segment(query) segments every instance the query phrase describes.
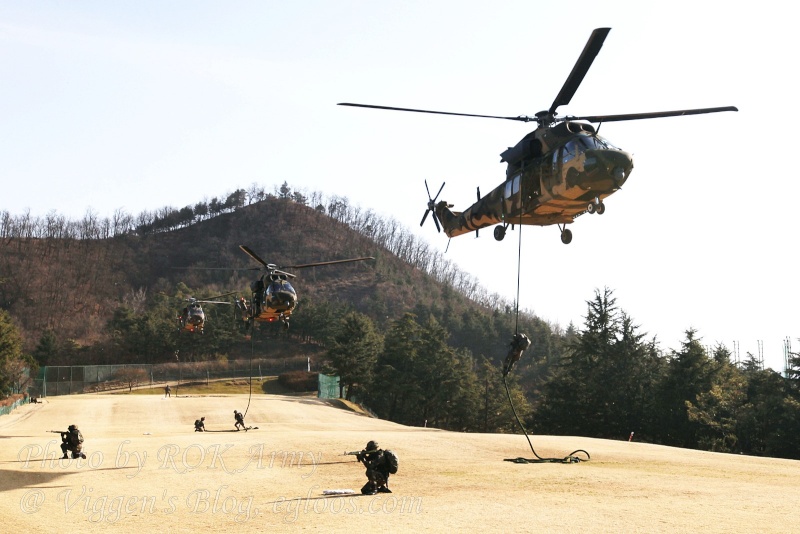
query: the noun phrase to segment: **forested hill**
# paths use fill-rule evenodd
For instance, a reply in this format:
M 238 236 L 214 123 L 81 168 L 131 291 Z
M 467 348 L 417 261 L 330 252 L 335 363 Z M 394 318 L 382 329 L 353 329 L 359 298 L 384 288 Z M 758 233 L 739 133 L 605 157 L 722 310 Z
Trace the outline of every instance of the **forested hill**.
M 178 210 L 168 208 L 135 217 L 116 212 L 112 219 L 98 219 L 90 213 L 81 221 L 70 221 L 53 213 L 41 218 L 0 214 L 0 307 L 9 311 L 19 328 L 26 352 L 34 352 L 44 337 L 60 345 L 59 356 L 48 363 L 87 363 L 120 358 L 110 339 L 119 328 L 111 320 L 125 310 L 134 314 L 162 314 L 165 325 L 148 325 L 156 330 L 174 326 L 174 318 L 186 297 L 205 298 L 232 291 L 248 297 L 250 282 L 257 278 L 259 265 L 238 249 L 246 244 L 264 260 L 279 266 L 364 256 L 375 256 L 374 261 L 296 270 L 294 284 L 299 293 L 300 301 L 290 333 L 312 339 L 325 338 L 325 322 L 335 320 L 350 309 L 364 313 L 380 327 L 408 312 L 433 315 L 451 331 L 455 346 L 467 346 L 495 360 L 504 354 L 503 340 L 511 337 L 511 305 L 483 291 L 479 283 L 430 250 L 395 221 L 351 207 L 345 199 L 324 200 L 316 194 L 311 200 L 297 194 L 261 195 L 248 204 L 243 190 L 238 190 L 224 203 L 217 202 L 214 210 L 202 209 L 200 204 Z M 230 326 L 231 308 L 207 305 L 213 339 L 205 339 L 206 357 L 234 356 L 243 350 L 242 337 L 221 329 Z M 157 361 L 171 358 L 172 343 L 148 344 L 148 360 Z M 542 348 L 551 346 L 549 325 L 530 317 L 531 329 L 548 339 Z
M 785 376 L 761 368 L 753 356 L 739 365 L 723 345 L 706 349 L 692 330 L 678 349 L 664 353 L 615 302 L 611 290 L 598 291 L 588 304 L 584 324 L 560 333 L 538 318 L 523 315 L 517 324 L 513 306 L 492 294 L 394 221 L 350 206 L 345 199 L 306 198 L 283 187 L 276 196 L 238 190 L 225 200 L 131 216 L 120 213 L 102 221 L 88 212 L 82 221 L 68 221 L 54 214 L 39 218 L 0 213 L 0 396 L 19 392 L 24 366 L 105 363 L 158 363 L 168 361 L 222 360 L 256 355 L 269 358 L 309 357 L 315 369 L 339 375 L 348 395 L 355 395 L 381 417 L 404 424 L 483 432 L 517 431 L 517 416 L 534 433 L 638 440 L 725 452 L 800 458 L 800 356 L 793 355 Z M 301 269 L 293 282 L 301 298 L 288 332 L 277 325 L 261 325 L 249 338 L 232 316 L 230 305 L 204 305 L 208 319 L 204 335 L 179 332 L 175 319 L 187 296 L 206 298 L 232 291 L 247 296 L 260 267 L 238 248 L 244 243 L 266 261 L 280 266 L 374 255 L 374 261 Z M 499 372 L 516 326 L 533 342 L 507 378 Z

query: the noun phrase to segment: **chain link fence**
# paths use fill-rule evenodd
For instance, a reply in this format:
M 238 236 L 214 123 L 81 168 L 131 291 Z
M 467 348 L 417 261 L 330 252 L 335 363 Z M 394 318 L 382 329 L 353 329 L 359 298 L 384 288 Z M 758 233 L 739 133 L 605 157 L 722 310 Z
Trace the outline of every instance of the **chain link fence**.
M 26 396 L 22 397 L 7 405 L 0 406 L 0 415 L 6 415 L 11 413 L 15 409 L 19 406 L 23 404 L 28 403 L 30 399 Z
M 135 364 L 72 366 L 48 366 L 40 368 L 38 375 L 29 391 L 33 397 L 57 396 L 84 393 L 96 393 L 129 387 L 163 385 L 168 383 L 177 384 L 223 379 L 246 379 L 251 377 L 275 376 L 289 371 L 308 370 L 309 362 L 305 356 L 296 358 L 239 360 L 195 362 L 181 362 L 157 364 Z

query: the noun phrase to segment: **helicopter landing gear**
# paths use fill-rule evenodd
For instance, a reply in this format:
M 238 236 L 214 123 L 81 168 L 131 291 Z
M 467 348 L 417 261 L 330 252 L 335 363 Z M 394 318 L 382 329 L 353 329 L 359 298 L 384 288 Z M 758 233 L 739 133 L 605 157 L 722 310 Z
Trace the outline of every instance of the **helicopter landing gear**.
M 558 226 L 561 231 L 561 240 L 563 244 L 569 244 L 572 240 L 572 234 L 571 230 L 567 229 L 565 224 L 564 226 L 558 225 Z
M 595 198 L 593 202 L 589 203 L 587 207 L 587 213 L 592 214 L 596 213 L 602 215 L 605 211 L 605 207 L 604 203 L 597 198 Z
M 493 232 L 494 233 L 494 237 L 497 241 L 501 241 L 504 239 L 506 232 L 506 227 L 501 225 L 496 225 Z

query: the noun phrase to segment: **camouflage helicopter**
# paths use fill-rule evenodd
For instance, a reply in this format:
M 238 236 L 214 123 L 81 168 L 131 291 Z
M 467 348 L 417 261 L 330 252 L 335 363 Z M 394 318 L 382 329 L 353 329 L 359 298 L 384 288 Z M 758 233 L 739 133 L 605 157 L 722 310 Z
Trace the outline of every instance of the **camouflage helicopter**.
M 446 235 L 451 238 L 496 224 L 493 236 L 499 241 L 504 238 L 508 227 L 517 224 L 544 226 L 558 225 L 563 243 L 570 244 L 573 232 L 565 226 L 584 213 L 605 213 L 604 199 L 620 189 L 628 178 L 633 168 L 632 156 L 598 135 L 597 130 L 591 123 L 599 123 L 713 113 L 739 110 L 734 106 L 618 115 L 574 116 L 556 117 L 558 107 L 569 103 L 601 48 L 610 28 L 599 28 L 594 30 L 566 81 L 549 109 L 539 112 L 534 116 L 493 116 L 348 103 L 338 105 L 377 109 L 508 120 L 537 123 L 538 127 L 516 144 L 501 153 L 501 162 L 507 162 L 506 180 L 484 197 L 477 190 L 477 201 L 463 212 L 451 211 L 453 205 L 437 199 L 444 186 L 432 198 L 426 181 L 428 203 L 420 227 L 431 212 L 438 232 L 443 227 Z
M 257 280 L 251 283 L 252 297 L 250 302 L 241 297 L 235 301 L 235 311 L 238 318 L 249 326 L 256 322 L 271 322 L 280 321 L 285 328 L 289 328 L 289 320 L 298 302 L 297 292 L 291 284 L 288 278 L 295 278 L 295 275 L 283 269 L 295 269 L 338 264 L 375 259 L 372 257 L 364 257 L 285 266 L 279 267 L 274 264 L 267 263 L 248 247 L 240 244 L 240 249 L 262 266 L 251 270 L 263 270 L 264 274 Z
M 231 305 L 231 302 L 214 300 L 234 293 L 227 293 L 215 297 L 211 297 L 207 300 L 203 300 L 190 297 L 186 299 L 188 303 L 180 312 L 177 319 L 179 330 L 193 333 L 196 332 L 203 334 L 206 321 L 205 313 L 201 307 L 201 303 L 212 304 L 222 304 Z

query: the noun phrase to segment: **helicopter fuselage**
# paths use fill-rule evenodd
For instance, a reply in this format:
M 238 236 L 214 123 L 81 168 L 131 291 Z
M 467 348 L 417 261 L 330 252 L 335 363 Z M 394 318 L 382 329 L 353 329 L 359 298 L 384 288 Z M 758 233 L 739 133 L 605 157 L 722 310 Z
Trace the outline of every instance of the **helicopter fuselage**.
M 435 210 L 445 232 L 450 238 L 493 225 L 501 224 L 505 226 L 517 224 L 545 226 L 555 224 L 567 224 L 583 213 L 604 213 L 603 200 L 621 188 L 633 169 L 632 155 L 615 147 L 597 134 L 590 124 L 564 122 L 553 127 L 537 129 L 500 155 L 508 163 L 507 178 L 503 183 L 462 212 L 452 212 L 446 201 L 439 201 Z
M 253 295 L 253 319 L 260 322 L 287 321 L 297 305 L 297 293 L 291 284 L 284 275 L 272 274 L 274 275 L 266 275 L 252 285 Z
M 182 310 L 182 314 L 178 317 L 179 324 L 181 328 L 190 332 L 198 331 L 202 333 L 205 321 L 205 315 L 200 304 L 192 303 Z
M 247 246 L 239 245 L 240 249 L 266 269 L 266 273 L 251 284 L 252 298 L 250 306 L 241 298 L 236 304 L 236 313 L 249 325 L 254 321 L 263 322 L 281 321 L 287 329 L 289 325 L 289 319 L 297 304 L 298 300 L 297 293 L 288 280 L 296 276 L 284 270 L 290 268 L 304 268 L 356 262 L 374 259 L 374 257 L 363 257 L 317 262 L 281 267 L 266 262 Z

